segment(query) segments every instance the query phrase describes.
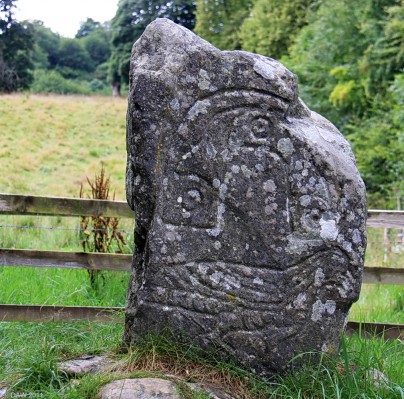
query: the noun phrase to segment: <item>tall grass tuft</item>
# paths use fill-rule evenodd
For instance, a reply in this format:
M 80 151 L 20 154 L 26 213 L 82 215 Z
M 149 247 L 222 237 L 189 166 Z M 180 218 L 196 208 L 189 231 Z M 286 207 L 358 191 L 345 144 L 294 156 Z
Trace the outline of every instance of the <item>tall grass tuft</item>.
M 145 371 L 166 373 L 180 377 L 183 381 L 208 383 L 228 393 L 236 399 L 276 399 L 281 398 L 300 399 L 381 399 L 404 399 L 404 393 L 404 344 L 399 341 L 386 342 L 379 339 L 366 340 L 358 336 L 347 338 L 343 336 L 340 351 L 336 356 L 321 355 L 319 359 L 311 353 L 301 354 L 292 361 L 304 360 L 305 367 L 293 369 L 289 372 L 269 379 L 261 379 L 233 361 L 224 361 L 213 353 L 207 353 L 192 345 L 180 343 L 172 333 L 165 331 L 159 334 L 150 334 L 131 347 L 127 356 L 121 363 L 119 370 L 125 372 Z M 185 389 L 186 395 L 191 394 Z

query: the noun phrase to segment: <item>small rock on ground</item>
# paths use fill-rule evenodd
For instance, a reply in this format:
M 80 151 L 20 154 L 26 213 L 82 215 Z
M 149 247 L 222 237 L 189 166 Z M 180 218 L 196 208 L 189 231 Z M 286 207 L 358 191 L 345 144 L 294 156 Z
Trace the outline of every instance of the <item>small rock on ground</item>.
M 8 389 L 7 387 L 3 388 L 0 388 L 0 398 L 6 397 L 5 396 L 5 395 Z
M 201 390 L 206 392 L 210 397 L 210 399 L 234 399 L 233 397 L 225 393 L 221 392 L 220 392 L 215 388 L 207 384 L 201 383 L 187 383 L 187 384 L 191 389 L 196 390 Z
M 104 356 L 98 356 L 84 355 L 79 358 L 60 363 L 58 367 L 59 372 L 64 372 L 71 375 L 83 375 L 81 374 L 100 372 L 108 368 L 112 364 L 111 360 Z
M 156 378 L 140 378 L 138 379 L 128 379 L 116 380 L 109 383 L 102 388 L 99 395 L 99 399 L 181 399 L 177 391 L 176 384 L 167 380 Z
M 374 385 L 376 388 L 380 388 L 384 386 L 387 386 L 390 382 L 387 376 L 382 372 L 374 368 L 370 368 L 366 373 L 366 378 L 372 381 Z

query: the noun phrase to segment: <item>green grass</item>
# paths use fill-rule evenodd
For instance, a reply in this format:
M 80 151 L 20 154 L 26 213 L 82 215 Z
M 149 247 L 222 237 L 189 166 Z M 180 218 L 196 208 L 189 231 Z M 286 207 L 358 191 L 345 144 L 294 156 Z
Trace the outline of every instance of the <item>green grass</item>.
M 350 320 L 374 322 L 378 322 L 397 323 L 404 324 L 404 290 L 402 285 L 391 285 L 363 284 L 359 301 L 353 305 L 349 316 Z M 368 243 L 365 262 L 365 266 L 382 266 L 396 268 L 404 268 L 404 243 L 400 245 L 397 235 L 398 229 L 389 229 L 389 239 L 390 245 L 384 245 L 383 229 L 368 228 Z
M 7 304 L 20 304 L 90 306 L 124 306 L 129 273 L 124 272 L 102 271 L 99 277 L 99 289 L 92 288 L 87 270 L 45 268 L 23 267 L 0 267 L 0 303 Z M 71 251 L 82 251 L 81 240 L 79 233 L 79 218 L 36 217 L 26 216 L 0 216 L 0 225 L 17 226 L 24 226 L 28 228 L 0 228 L 0 247 L 5 248 Z M 133 253 L 133 229 L 134 221 L 122 219 L 121 228 L 126 231 L 127 243 L 124 249 L 127 254 Z
M 323 357 L 320 361 L 309 363 L 309 355 L 305 355 L 308 365 L 303 369 L 267 380 L 260 379 L 230 360 L 224 361 L 193 346 L 178 343 L 166 332 L 158 336 L 150 335 L 133 347 L 127 355 L 118 354 L 118 350 L 122 333 L 122 325 L 91 323 L 57 324 L 1 323 L 0 328 L 1 355 L 0 360 L 0 385 L 9 385 L 13 394 L 40 394 L 47 398 L 95 398 L 99 387 L 114 378 L 149 376 L 159 377 L 169 373 L 175 381 L 182 381 L 179 388 L 183 399 L 207 399 L 201 391 L 191 392 L 183 382 L 201 382 L 212 384 L 222 390 L 242 399 L 299 398 L 314 399 L 318 398 L 337 399 L 374 398 L 393 399 L 404 398 L 404 344 L 398 341 L 385 342 L 377 339 L 364 340 L 356 336 L 343 340 L 340 353 L 334 358 Z M 107 352 L 116 359 L 115 371 L 106 375 L 88 375 L 78 379 L 73 385 L 68 375 L 57 372 L 57 363 L 62 360 L 69 359 L 82 354 L 98 354 Z M 375 384 L 369 376 L 375 368 L 388 378 L 388 383 Z
M 5 193 L 78 197 L 81 183 L 85 183 L 87 176 L 92 177 L 99 169 L 101 160 L 105 164 L 107 172 L 112 176 L 111 182 L 116 191 L 117 199 L 124 199 L 125 186 L 126 146 L 125 132 L 127 99 L 105 97 L 22 95 L 0 95 L 0 171 L 0 192 Z
M 73 306 L 125 306 L 125 298 L 128 281 L 129 273 L 121 272 L 103 271 L 99 280 L 99 288 L 95 289 L 91 287 L 89 278 L 87 272 L 82 270 L 64 270 L 49 268 L 32 268 L 28 267 L 14 268 L 9 267 L 0 269 L 0 280 L 3 288 L 0 297 L 1 304 L 27 304 Z M 17 281 L 16 276 L 22 277 Z
M 117 324 L 110 324 L 78 322 L 76 323 L 0 323 L 0 386 L 11 386 L 14 391 L 26 393 L 41 393 L 46 398 L 57 398 L 66 388 L 68 381 L 65 375 L 59 375 L 56 370 L 57 362 L 75 357 L 84 354 L 98 354 L 116 350 L 120 343 L 123 327 Z M 78 396 L 59 396 L 63 397 L 80 397 Z

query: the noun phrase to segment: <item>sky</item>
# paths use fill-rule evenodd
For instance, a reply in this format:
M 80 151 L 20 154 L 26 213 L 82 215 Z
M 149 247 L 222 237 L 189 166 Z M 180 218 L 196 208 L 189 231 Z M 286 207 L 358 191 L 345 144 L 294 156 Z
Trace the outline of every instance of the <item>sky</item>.
M 20 21 L 28 19 L 43 21 L 45 26 L 49 28 L 56 33 L 66 37 L 74 37 L 80 26 L 80 22 L 84 21 L 89 17 L 98 22 L 104 22 L 112 19 L 116 13 L 118 0 L 17 0 L 16 3 L 15 15 L 16 19 Z

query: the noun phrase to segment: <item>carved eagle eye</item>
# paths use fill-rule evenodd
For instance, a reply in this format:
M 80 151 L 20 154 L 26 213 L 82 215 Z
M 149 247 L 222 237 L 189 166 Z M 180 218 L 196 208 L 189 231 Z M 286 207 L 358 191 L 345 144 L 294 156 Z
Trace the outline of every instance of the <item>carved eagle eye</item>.
M 252 121 L 252 125 L 251 130 L 253 134 L 256 138 L 263 138 L 267 137 L 271 127 L 272 127 L 272 124 L 267 118 L 259 117 Z

